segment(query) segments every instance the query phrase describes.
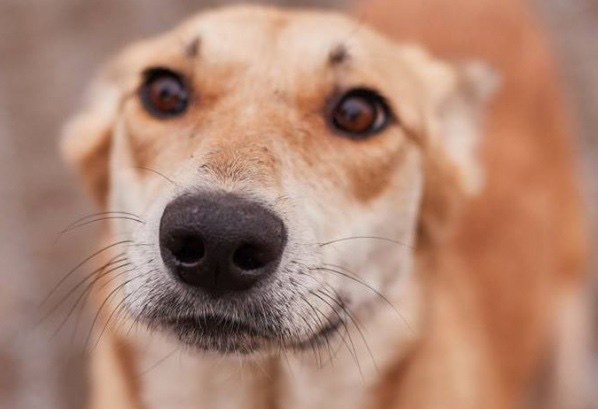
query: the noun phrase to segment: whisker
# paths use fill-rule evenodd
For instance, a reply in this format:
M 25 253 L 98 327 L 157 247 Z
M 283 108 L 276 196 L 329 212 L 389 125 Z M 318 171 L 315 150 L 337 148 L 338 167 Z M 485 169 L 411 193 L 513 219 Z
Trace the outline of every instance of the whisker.
M 45 314 L 40 321 L 42 322 L 55 312 L 76 290 L 88 280 L 112 265 L 125 261 L 121 258 L 125 255 L 122 253 L 114 257 L 105 264 L 88 274 L 64 296 Z
M 114 281 L 114 279 L 121 275 L 125 273 L 130 272 L 135 270 L 135 268 L 133 268 L 126 271 L 122 272 L 115 276 L 110 278 L 109 280 L 102 284 L 102 286 L 98 288 L 100 289 L 99 290 L 105 289 L 104 288 L 109 285 L 111 281 Z M 153 263 L 155 260 L 156 259 L 152 259 L 147 263 L 149 264 Z
M 99 274 L 97 277 L 101 277 L 105 275 L 104 271 L 109 267 L 119 263 L 123 263 L 127 264 L 127 257 L 124 253 L 120 253 L 120 254 L 111 259 L 108 263 L 105 264 L 101 267 L 95 270 L 88 274 L 81 280 L 64 296 L 61 302 L 68 298 L 68 297 L 82 285 L 90 279 Z M 105 273 L 108 273 L 112 270 L 110 270 Z
M 123 307 L 128 299 L 134 295 L 136 294 L 134 293 L 130 293 L 121 300 L 116 306 L 110 314 L 98 336 L 96 341 L 94 345 L 91 349 L 91 351 L 95 350 L 97 347 L 102 337 L 109 325 L 112 319 L 118 311 L 120 311 Z M 133 282 L 133 279 L 129 280 Z
M 95 223 L 102 221 L 115 219 L 133 221 L 138 223 L 145 224 L 145 222 L 139 219 L 133 217 L 127 216 L 103 216 L 105 217 L 100 217 L 96 219 L 84 221 L 71 226 L 59 232 L 59 237 L 67 233 L 82 227 Z
M 363 239 L 376 240 L 384 241 L 402 246 L 415 251 L 414 247 L 406 243 L 393 239 L 384 237 L 374 236 L 353 236 L 351 237 L 346 237 L 337 239 L 322 243 L 319 243 L 319 246 L 322 247 L 332 244 L 353 240 Z
M 128 337 L 133 329 L 135 327 L 140 323 L 142 322 L 141 319 L 145 311 L 148 304 L 147 303 L 142 306 L 140 311 L 133 317 L 131 324 L 128 329 L 126 333 L 127 338 Z M 159 271 L 156 268 L 152 269 L 147 273 L 145 274 L 150 274 L 154 272 L 155 272 Z
M 379 367 L 374 357 L 371 349 L 366 339 L 360 324 L 356 317 L 349 310 L 346 306 L 340 299 L 340 295 L 329 285 L 325 285 L 325 288 L 330 288 L 334 292 L 336 296 L 333 296 L 322 290 L 319 290 L 319 293 L 329 298 L 342 309 L 352 322 L 360 335 L 372 362 L 373 365 L 378 373 L 380 373 Z
M 385 296 L 369 284 L 366 282 L 356 277 L 343 272 L 328 268 L 323 267 L 309 269 L 313 270 L 333 273 L 347 278 L 361 285 L 370 290 L 378 296 L 394 310 L 405 324 L 409 330 L 413 332 L 413 330 L 406 319 L 401 312 L 397 309 L 395 305 L 390 302 Z
M 84 344 L 85 346 L 85 350 L 88 350 L 89 342 L 91 338 L 96 324 L 102 311 L 105 307 L 109 301 L 118 291 L 122 289 L 136 278 L 140 277 L 134 277 L 119 285 L 111 291 L 101 304 L 96 313 L 92 322 L 91 327 L 89 331 Z
M 313 324 L 314 323 L 310 323 L 305 316 L 306 315 L 300 313 L 299 316 L 305 324 L 306 328 L 309 333 L 313 333 L 317 330 L 317 326 L 315 330 Z M 315 351 L 317 347 L 314 340 L 311 337 L 308 341 L 310 345 L 311 350 L 313 351 L 315 357 L 316 352 Z M 329 357 L 331 353 L 331 348 L 330 346 L 328 337 L 325 337 L 325 341 L 329 352 Z M 309 301 L 302 295 L 300 295 L 300 299 L 307 304 L 309 304 Z M 284 344 L 285 348 L 286 350 L 286 344 L 285 346 Z
M 349 342 L 353 351 L 352 353 L 354 360 L 362 378 L 365 379 L 363 373 L 360 362 L 359 361 L 356 347 L 350 335 L 349 330 L 346 324 L 346 322 L 337 310 L 328 302 L 321 297 L 318 293 L 320 291 L 310 291 L 310 293 L 327 305 L 328 305 L 337 316 L 345 329 L 347 333 L 349 338 Z
M 173 180 L 157 170 L 146 167 L 141 166 L 132 167 L 135 168 L 133 169 L 144 170 L 150 172 L 162 177 L 170 183 L 175 186 L 180 187 L 180 185 Z
M 341 335 L 341 342 L 338 348 L 333 355 L 329 353 L 330 359 L 331 361 L 337 355 L 340 348 L 340 345 L 344 344 L 357 365 L 359 366 L 357 358 L 356 350 L 354 345 L 349 331 L 345 321 L 334 307 L 330 306 L 332 310 L 338 317 L 345 331 L 346 335 L 349 339 L 350 343 L 353 347 L 352 350 L 344 335 Z M 325 327 L 319 317 L 319 314 L 329 321 L 329 325 L 333 325 L 329 318 L 318 309 L 315 308 L 306 298 L 302 296 L 302 300 L 314 311 L 316 319 L 318 319 L 321 328 Z M 321 285 L 319 281 L 314 277 L 309 275 L 304 272 L 299 272 L 303 275 L 315 281 L 320 285 Z M 329 347 L 329 338 L 326 334 L 325 340 Z M 308 292 L 313 293 L 309 289 Z
M 104 272 L 89 283 L 79 296 L 71 308 L 69 312 L 55 332 L 54 336 L 55 335 L 60 332 L 63 326 L 67 323 L 69 319 L 72 315 L 81 301 L 83 300 L 84 302 L 81 309 L 84 309 L 87 303 L 87 297 L 91 294 L 93 286 L 103 277 L 109 274 L 122 268 L 125 268 L 131 264 L 127 263 L 113 268 L 112 268 Z M 110 281 L 112 281 L 116 278 L 126 273 L 131 270 L 125 270 L 127 271 L 120 272 L 116 276 L 111 278 Z
M 282 342 L 282 346 L 279 350 L 279 355 L 282 355 L 285 361 L 288 370 L 291 375 L 291 376 L 294 380 L 295 374 L 289 361 L 288 356 L 286 344 L 283 340 Z M 312 349 L 313 351 L 313 347 L 312 345 Z
M 138 379 L 142 378 L 145 375 L 156 368 L 161 364 L 168 360 L 171 357 L 177 352 L 180 351 L 180 347 L 178 345 L 176 348 L 161 358 L 155 363 L 148 368 L 140 372 L 137 376 Z
M 323 322 L 320 318 L 320 315 L 326 319 L 327 319 L 326 315 L 321 311 L 313 306 L 314 305 L 308 301 L 305 297 L 302 297 L 303 301 L 314 311 L 314 316 L 320 323 L 320 328 L 324 328 L 325 326 Z M 314 353 L 314 357 L 319 367 L 321 367 L 322 363 L 322 360 L 319 349 L 314 345 L 312 346 L 312 350 Z
M 139 216 L 133 213 L 124 211 L 104 211 L 82 217 L 70 223 L 64 230 L 67 230 L 81 222 L 96 217 L 112 215 L 118 215 L 129 216 L 136 219 L 141 220 Z
M 119 245 L 133 242 L 130 240 L 124 240 L 109 245 L 103 248 L 89 256 L 77 265 L 71 270 L 54 286 L 46 297 L 41 301 L 40 307 L 44 305 L 59 287 L 73 274 L 81 267 L 94 258 L 99 255 Z
M 138 325 L 141 321 L 141 318 L 145 310 L 146 305 L 144 305 L 139 312 L 132 317 L 131 324 L 127 330 L 126 335 L 127 338 L 131 333 L 131 332 L 135 326 L 136 329 Z

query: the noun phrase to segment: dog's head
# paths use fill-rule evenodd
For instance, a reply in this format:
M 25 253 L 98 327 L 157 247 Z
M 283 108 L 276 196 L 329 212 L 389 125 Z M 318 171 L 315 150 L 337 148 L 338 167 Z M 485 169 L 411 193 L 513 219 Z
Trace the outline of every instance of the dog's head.
M 177 336 L 181 342 L 202 349 L 241 353 L 274 348 L 300 348 L 320 342 L 393 292 L 408 274 L 419 237 L 432 238 L 447 220 L 454 197 L 478 189 L 480 175 L 475 158 L 477 113 L 489 85 L 486 71 L 475 65 L 454 66 L 437 61 L 415 47 L 398 46 L 355 21 L 328 13 L 294 12 L 260 8 L 232 8 L 204 14 L 159 38 L 133 45 L 108 65 L 92 87 L 89 104 L 68 126 L 64 145 L 67 157 L 82 171 L 86 185 L 103 208 L 123 216 L 112 221 L 113 235 L 130 241 L 125 254 L 130 266 L 115 282 L 122 288 L 121 302 L 134 317 Z

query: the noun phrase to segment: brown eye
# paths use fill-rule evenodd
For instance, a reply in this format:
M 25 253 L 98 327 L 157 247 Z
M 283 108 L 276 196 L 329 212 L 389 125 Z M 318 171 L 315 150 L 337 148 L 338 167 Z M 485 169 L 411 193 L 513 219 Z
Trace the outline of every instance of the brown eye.
M 331 116 L 332 124 L 339 130 L 356 138 L 368 136 L 380 132 L 385 128 L 389 121 L 390 111 L 383 98 L 373 91 L 366 89 L 354 89 L 345 94 L 336 105 L 333 110 Z
M 181 76 L 174 72 L 167 69 L 160 68 L 156 68 L 145 71 L 145 80 L 140 90 L 140 98 L 145 109 L 151 114 L 157 117 L 163 118 L 176 116 L 186 112 L 189 97 L 187 88 Z

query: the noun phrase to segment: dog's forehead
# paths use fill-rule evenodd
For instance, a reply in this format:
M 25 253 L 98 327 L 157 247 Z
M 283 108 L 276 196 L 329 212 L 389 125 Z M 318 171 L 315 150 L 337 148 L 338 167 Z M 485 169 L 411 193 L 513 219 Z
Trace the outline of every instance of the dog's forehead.
M 210 61 L 267 62 L 290 64 L 296 68 L 310 64 L 339 63 L 357 55 L 364 60 L 367 56 L 366 38 L 374 35 L 359 22 L 334 13 L 288 11 L 258 7 L 240 7 L 203 14 L 183 24 L 174 34 L 177 39 L 184 38 L 188 45 L 188 49 Z

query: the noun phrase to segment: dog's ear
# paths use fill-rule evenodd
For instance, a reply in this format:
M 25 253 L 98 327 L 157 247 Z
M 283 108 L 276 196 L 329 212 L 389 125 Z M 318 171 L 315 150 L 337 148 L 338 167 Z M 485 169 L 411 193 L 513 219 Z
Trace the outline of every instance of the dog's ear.
M 454 64 L 447 64 L 434 59 L 422 51 L 416 51 L 408 55 L 414 63 L 422 82 L 423 114 L 419 137 L 423 150 L 426 181 L 422 206 L 421 231 L 427 240 L 435 240 L 444 236 L 451 221 L 463 202 L 463 197 L 473 195 L 479 192 L 483 186 L 484 173 L 478 148 L 483 137 L 485 113 L 491 98 L 499 84 L 499 77 L 495 71 L 483 63 L 473 62 Z
M 434 161 L 442 161 L 453 168 L 458 177 L 461 190 L 467 194 L 473 194 L 479 191 L 483 183 L 483 173 L 478 161 L 478 153 L 477 148 L 483 135 L 483 122 L 487 107 L 500 82 L 498 74 L 490 67 L 483 62 L 473 61 L 458 63 L 449 63 L 437 60 L 419 47 L 401 47 L 401 56 L 412 69 L 419 82 L 419 89 L 422 118 L 420 118 L 419 135 L 426 154 Z
M 465 194 L 474 194 L 479 192 L 483 185 L 484 173 L 479 161 L 478 147 L 483 137 L 485 113 L 490 100 L 499 85 L 499 76 L 493 69 L 481 62 L 474 61 L 449 66 L 451 79 L 444 94 L 439 95 L 433 106 L 429 137 L 433 148 L 441 151 L 445 158 L 455 169 L 461 188 Z
M 93 82 L 89 90 L 82 108 L 65 126 L 61 142 L 61 148 L 63 155 L 80 173 L 86 188 L 98 205 L 105 208 L 109 189 L 109 161 L 112 142 L 112 135 L 115 122 L 122 97 L 122 91 L 119 86 L 116 76 L 112 67 L 107 67 Z

